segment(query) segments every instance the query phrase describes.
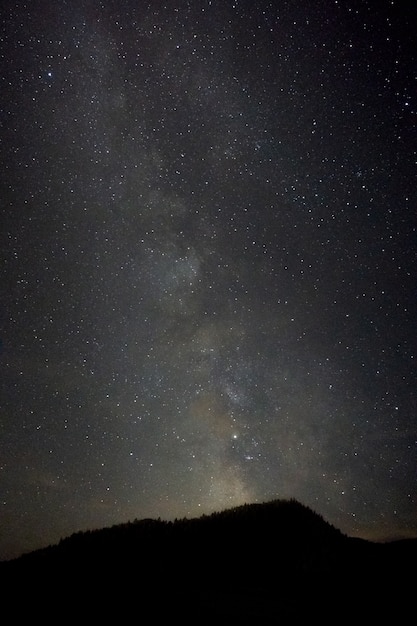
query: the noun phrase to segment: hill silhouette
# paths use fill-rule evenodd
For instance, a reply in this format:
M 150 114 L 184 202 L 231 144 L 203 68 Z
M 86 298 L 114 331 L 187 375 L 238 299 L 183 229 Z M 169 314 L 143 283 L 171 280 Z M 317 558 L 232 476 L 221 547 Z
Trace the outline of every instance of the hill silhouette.
M 417 552 L 417 540 L 378 544 L 346 536 L 311 509 L 294 500 L 276 500 L 259 504 L 248 504 L 196 518 L 165 521 L 158 519 L 143 519 L 98 530 L 76 533 L 57 544 L 0 564 L 2 590 L 38 599 L 46 596 L 68 611 L 91 611 L 95 616 L 128 610 L 152 616 L 152 620 L 195 617 L 195 623 L 287 623 L 291 619 L 338 616 L 358 618 L 357 610 L 374 618 L 395 610 L 397 617 L 407 606 L 407 597 L 404 593 Z M 29 607 L 15 604 L 14 611 Z M 36 606 L 31 605 L 31 616 Z

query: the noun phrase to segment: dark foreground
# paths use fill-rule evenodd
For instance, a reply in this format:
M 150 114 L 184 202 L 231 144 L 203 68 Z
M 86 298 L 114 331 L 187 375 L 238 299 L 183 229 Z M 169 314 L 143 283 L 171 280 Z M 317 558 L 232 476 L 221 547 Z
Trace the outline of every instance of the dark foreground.
M 309 509 L 294 501 L 277 501 L 259 505 L 247 505 L 195 520 L 182 520 L 170 523 L 157 520 L 143 520 L 106 529 L 73 535 L 58 544 L 0 565 L 3 613 L 12 616 L 13 620 L 42 619 L 42 623 L 97 622 L 148 624 L 170 623 L 175 620 L 189 624 L 297 624 L 312 619 L 334 624 L 376 623 L 380 620 L 393 620 L 397 625 L 408 624 L 415 610 L 414 570 L 417 554 L 417 540 L 377 544 L 347 537 Z

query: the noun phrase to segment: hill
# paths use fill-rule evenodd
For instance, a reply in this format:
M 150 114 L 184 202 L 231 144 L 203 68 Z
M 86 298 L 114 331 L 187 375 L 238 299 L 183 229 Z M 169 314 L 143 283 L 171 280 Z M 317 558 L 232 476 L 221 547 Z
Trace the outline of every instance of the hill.
M 384 616 L 387 610 L 401 610 L 407 603 L 394 593 L 408 584 L 408 572 L 417 554 L 417 541 L 378 544 L 347 537 L 309 508 L 294 500 L 277 500 L 260 504 L 248 504 L 197 518 L 176 520 L 172 522 L 150 519 L 139 520 L 95 531 L 81 532 L 64 539 L 57 545 L 36 551 L 0 565 L 2 591 L 9 589 L 38 598 L 45 595 L 71 610 L 92 611 L 96 617 L 112 611 L 132 610 L 162 618 L 199 616 L 195 623 L 270 623 L 272 619 L 286 619 L 326 615 L 335 606 L 345 616 L 358 610 Z

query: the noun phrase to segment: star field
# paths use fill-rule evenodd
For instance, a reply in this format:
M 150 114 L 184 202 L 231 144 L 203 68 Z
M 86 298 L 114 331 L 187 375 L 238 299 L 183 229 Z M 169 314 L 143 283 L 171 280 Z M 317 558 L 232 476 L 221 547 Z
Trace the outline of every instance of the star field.
M 346 533 L 376 540 L 417 535 L 416 308 L 416 13 L 399 2 L 334 1 L 300 2 L 180 0 L 176 2 L 61 1 L 39 6 L 7 0 L 1 6 L 2 118 L 1 295 L 0 558 L 9 558 L 56 541 L 74 532 L 145 517 L 191 517 L 247 502 L 294 496 Z

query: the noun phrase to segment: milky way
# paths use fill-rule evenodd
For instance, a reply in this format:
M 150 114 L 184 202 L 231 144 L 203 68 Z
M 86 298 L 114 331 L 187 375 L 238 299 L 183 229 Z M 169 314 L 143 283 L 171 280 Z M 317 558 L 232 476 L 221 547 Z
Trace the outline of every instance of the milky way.
M 52 543 L 74 532 L 145 517 L 191 517 L 247 502 L 295 497 L 349 535 L 378 539 L 417 535 L 416 310 L 416 13 L 395 2 L 323 1 L 226 1 L 132 2 L 79 0 L 21 4 L 6 0 L 1 5 L 2 201 L 0 239 L 2 280 L 0 477 L 1 511 L 0 557 L 7 558 Z

